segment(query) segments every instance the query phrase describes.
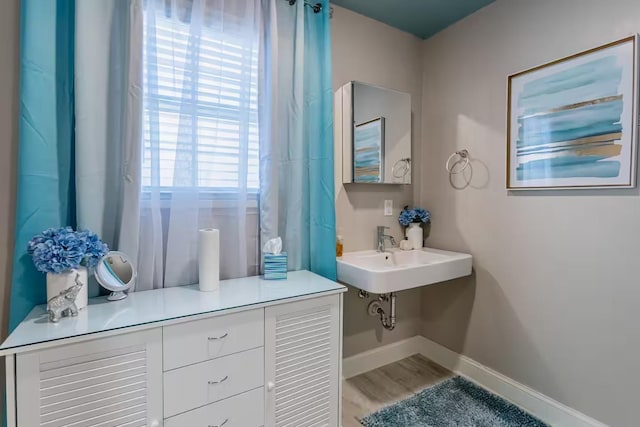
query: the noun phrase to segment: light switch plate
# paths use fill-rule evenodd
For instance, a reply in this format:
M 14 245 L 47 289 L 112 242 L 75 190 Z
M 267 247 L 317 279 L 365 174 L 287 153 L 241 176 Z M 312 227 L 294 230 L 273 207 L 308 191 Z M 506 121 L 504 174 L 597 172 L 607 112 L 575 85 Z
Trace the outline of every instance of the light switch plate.
M 391 200 L 385 200 L 384 203 L 384 216 L 392 216 L 393 214 L 393 201 Z

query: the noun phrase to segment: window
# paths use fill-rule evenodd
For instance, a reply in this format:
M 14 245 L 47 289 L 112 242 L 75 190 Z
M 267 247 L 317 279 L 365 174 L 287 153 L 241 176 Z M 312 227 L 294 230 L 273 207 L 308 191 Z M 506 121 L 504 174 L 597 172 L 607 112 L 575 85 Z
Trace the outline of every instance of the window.
M 225 21 L 224 30 L 217 28 L 215 24 L 203 25 L 194 36 L 194 24 L 167 15 L 163 10 L 152 14 L 145 14 L 144 35 L 144 131 L 142 175 L 143 188 L 160 188 L 162 192 L 173 192 L 183 188 L 199 188 L 202 192 L 219 193 L 237 193 L 245 184 L 249 193 L 257 193 L 259 186 L 258 91 L 258 62 L 257 39 L 248 39 L 245 28 L 239 26 L 234 31 L 233 24 Z

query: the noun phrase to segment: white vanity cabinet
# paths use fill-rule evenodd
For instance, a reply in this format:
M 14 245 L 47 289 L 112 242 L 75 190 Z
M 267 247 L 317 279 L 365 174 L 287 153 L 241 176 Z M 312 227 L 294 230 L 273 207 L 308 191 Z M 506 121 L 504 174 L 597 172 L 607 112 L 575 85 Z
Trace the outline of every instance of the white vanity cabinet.
M 265 427 L 339 426 L 342 328 L 342 286 L 308 272 L 290 273 L 288 281 L 268 282 L 255 278 L 222 281 L 220 294 L 202 293 L 191 287 L 165 289 L 137 293 L 118 303 L 106 303 L 98 299 L 76 318 L 62 320 L 56 325 L 43 321 L 44 310 L 37 307 L 0 348 L 0 354 L 7 357 L 8 426 L 138 427 L 149 426 L 198 427 Z

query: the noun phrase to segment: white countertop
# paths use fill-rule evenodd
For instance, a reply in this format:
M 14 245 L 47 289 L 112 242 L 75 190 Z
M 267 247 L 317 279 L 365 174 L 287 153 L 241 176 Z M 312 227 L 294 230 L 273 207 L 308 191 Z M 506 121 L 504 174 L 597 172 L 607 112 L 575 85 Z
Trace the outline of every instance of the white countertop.
M 133 292 L 124 300 L 113 302 L 106 301 L 106 297 L 90 298 L 88 307 L 80 311 L 77 317 L 64 317 L 57 323 L 49 323 L 45 305 L 36 306 L 0 347 L 0 355 L 13 354 L 44 347 L 43 343 L 52 344 L 56 341 L 95 334 L 99 334 L 124 328 L 146 329 L 193 319 L 185 319 L 185 317 L 214 313 L 224 314 L 242 309 L 257 308 L 293 300 L 308 298 L 322 294 L 332 294 L 346 292 L 346 287 L 308 271 L 288 272 L 287 280 L 263 280 L 260 276 L 221 281 L 220 292 L 199 292 L 197 285 L 175 287 L 139 292 Z M 97 336 L 90 336 L 85 339 L 97 338 Z

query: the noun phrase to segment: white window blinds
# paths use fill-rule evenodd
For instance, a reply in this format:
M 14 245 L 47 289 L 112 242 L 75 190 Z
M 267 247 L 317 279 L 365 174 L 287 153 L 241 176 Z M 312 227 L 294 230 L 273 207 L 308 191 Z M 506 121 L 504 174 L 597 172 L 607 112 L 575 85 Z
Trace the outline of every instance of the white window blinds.
M 257 192 L 259 187 L 258 124 L 257 90 L 258 70 L 257 34 L 247 34 L 247 27 L 228 18 L 216 20 L 214 15 L 203 13 L 203 22 L 195 23 L 192 18 L 181 20 L 175 10 L 156 10 L 155 13 L 145 13 L 144 36 L 144 129 L 142 179 L 143 186 L 169 192 L 185 188 L 197 188 L 202 192 L 220 193 Z

